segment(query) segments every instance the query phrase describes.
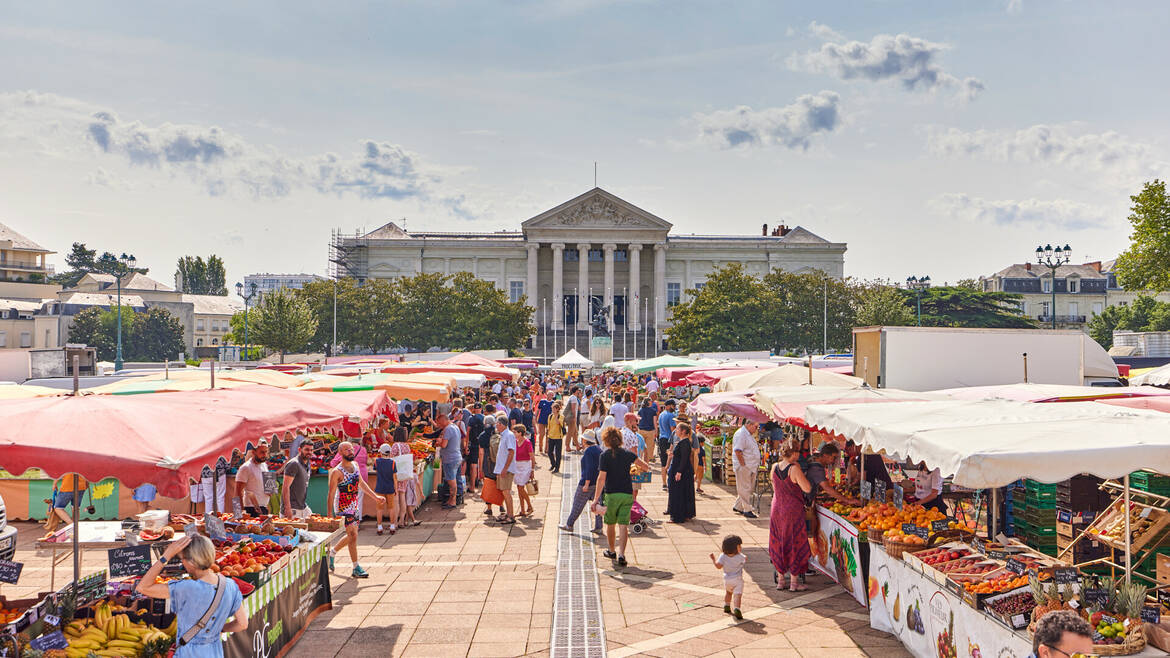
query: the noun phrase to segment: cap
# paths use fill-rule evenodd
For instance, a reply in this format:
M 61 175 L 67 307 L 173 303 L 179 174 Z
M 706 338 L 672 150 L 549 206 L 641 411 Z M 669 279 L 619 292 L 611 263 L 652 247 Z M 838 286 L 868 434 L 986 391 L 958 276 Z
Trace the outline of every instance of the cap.
M 388 443 L 383 443 L 378 447 L 378 452 L 383 455 L 389 455 L 391 451 L 391 447 Z

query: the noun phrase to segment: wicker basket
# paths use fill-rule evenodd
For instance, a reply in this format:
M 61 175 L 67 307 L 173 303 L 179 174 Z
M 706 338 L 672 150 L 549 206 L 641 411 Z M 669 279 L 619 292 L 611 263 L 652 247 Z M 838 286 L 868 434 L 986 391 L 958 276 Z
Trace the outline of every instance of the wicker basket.
M 1147 642 L 1144 621 L 1131 619 L 1130 627 L 1134 630 L 1127 633 L 1126 640 L 1123 644 L 1094 645 L 1093 655 L 1102 656 L 1125 656 L 1140 653 L 1145 649 Z M 1034 635 L 1037 621 L 1036 612 L 1037 608 L 1032 610 L 1032 622 L 1028 627 L 1029 634 Z M 1083 618 L 1087 617 L 1082 610 L 1077 613 Z
M 912 552 L 926 548 L 925 544 L 912 544 L 883 539 L 882 545 L 888 555 L 892 558 L 897 559 L 901 559 L 903 553 L 906 551 Z

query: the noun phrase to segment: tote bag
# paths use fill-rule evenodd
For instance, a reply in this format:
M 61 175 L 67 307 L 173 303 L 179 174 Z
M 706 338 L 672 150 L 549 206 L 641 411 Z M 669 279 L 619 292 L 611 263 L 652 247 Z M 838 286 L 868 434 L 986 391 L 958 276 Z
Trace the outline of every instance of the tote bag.
M 396 481 L 405 481 L 415 478 L 414 472 L 413 459 L 413 454 L 403 454 L 392 458 L 396 469 L 395 477 Z
M 499 490 L 495 479 L 489 478 L 485 478 L 480 497 L 486 504 L 493 505 L 501 505 L 504 501 L 504 497 L 501 491 Z

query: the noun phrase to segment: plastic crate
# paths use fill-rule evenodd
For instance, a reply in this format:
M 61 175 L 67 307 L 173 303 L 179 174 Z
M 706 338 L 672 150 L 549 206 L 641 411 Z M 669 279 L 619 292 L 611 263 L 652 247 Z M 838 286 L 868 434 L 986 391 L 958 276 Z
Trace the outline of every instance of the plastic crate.
M 1048 493 L 1055 494 L 1057 490 L 1058 484 L 1054 483 L 1050 484 L 1042 483 L 1032 480 L 1025 480 L 1025 488 L 1028 493 L 1031 494 L 1035 492 L 1042 493 Z
M 1048 510 L 1055 510 L 1058 501 L 1055 494 L 1042 494 L 1035 497 L 1030 492 L 1024 501 L 1027 508 L 1036 508 Z
M 1130 478 L 1131 487 L 1137 489 L 1153 493 L 1162 494 L 1170 493 L 1170 476 L 1161 475 L 1142 471 L 1131 473 Z

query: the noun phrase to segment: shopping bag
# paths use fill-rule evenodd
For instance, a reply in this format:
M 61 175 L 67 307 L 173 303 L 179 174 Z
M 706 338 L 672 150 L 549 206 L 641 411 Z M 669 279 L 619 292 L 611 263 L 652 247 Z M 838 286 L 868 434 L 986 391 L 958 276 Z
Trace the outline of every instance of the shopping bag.
M 539 493 L 538 487 L 535 481 L 529 481 L 525 486 L 525 490 L 527 494 L 531 496 L 536 495 Z
M 396 481 L 405 481 L 414 478 L 413 454 L 403 454 L 392 458 L 396 469 L 395 477 Z
M 495 479 L 489 478 L 485 478 L 480 497 L 486 504 L 493 505 L 501 505 L 504 501 L 504 497 L 501 491 L 499 490 Z

